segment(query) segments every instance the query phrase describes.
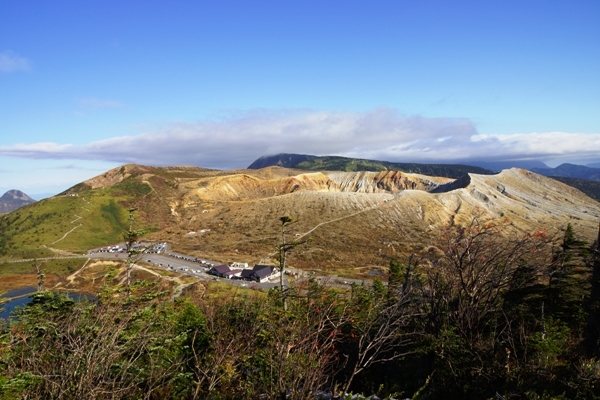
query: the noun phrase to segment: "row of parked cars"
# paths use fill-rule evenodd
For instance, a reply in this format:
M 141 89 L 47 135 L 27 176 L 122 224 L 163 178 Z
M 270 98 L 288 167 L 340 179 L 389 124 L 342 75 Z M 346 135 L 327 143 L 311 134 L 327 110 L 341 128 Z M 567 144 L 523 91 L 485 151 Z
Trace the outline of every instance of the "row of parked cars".
M 114 245 L 115 246 L 110 246 L 97 249 L 90 251 L 91 252 L 99 252 L 120 253 L 124 253 L 126 249 L 124 246 Z
M 148 254 L 163 254 L 179 260 L 197 263 L 205 267 L 205 271 L 215 266 L 216 264 L 197 258 L 174 253 L 166 253 L 168 248 L 166 242 L 165 242 L 155 244 L 149 243 L 139 243 L 132 246 L 132 250 Z M 90 250 L 90 253 L 101 252 L 120 253 L 124 253 L 127 251 L 126 247 L 123 243 L 122 245 L 117 245 L 109 246 L 98 249 Z M 173 270 L 178 270 L 186 272 L 190 271 L 190 268 L 186 267 L 174 267 L 167 263 L 166 268 Z M 158 266 L 165 267 L 162 263 L 157 263 Z M 147 259 L 148 262 L 152 263 L 151 259 Z M 192 267 L 192 273 L 194 270 Z
M 148 248 L 146 251 L 146 253 L 153 253 L 160 254 L 165 252 L 167 248 L 167 243 L 165 242 L 161 243 L 159 243 L 153 246 Z
M 206 267 L 209 268 L 215 265 L 215 264 L 209 262 L 201 259 L 173 253 L 167 253 L 168 256 L 178 259 L 191 262 L 197 263 Z

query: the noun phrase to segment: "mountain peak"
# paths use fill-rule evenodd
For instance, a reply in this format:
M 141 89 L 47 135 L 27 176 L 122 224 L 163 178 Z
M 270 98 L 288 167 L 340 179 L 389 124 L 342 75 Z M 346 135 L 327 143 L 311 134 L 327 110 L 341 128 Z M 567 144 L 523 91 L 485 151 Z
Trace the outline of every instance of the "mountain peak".
M 29 201 L 31 202 L 36 201 L 20 190 L 13 189 L 8 191 L 0 198 L 0 200 L 14 200 Z
M 0 213 L 9 213 L 19 208 L 29 204 L 37 202 L 29 196 L 23 192 L 19 190 L 14 189 L 6 192 L 0 199 Z

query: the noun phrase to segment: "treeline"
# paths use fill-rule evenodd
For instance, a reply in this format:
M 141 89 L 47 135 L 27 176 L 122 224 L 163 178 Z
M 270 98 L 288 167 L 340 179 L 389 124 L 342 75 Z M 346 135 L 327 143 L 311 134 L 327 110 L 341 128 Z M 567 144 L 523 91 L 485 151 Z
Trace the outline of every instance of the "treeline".
M 344 171 L 348 172 L 353 171 L 401 171 L 407 173 L 416 173 L 431 176 L 440 176 L 458 179 L 469 173 L 488 175 L 493 173 L 492 171 L 479 167 L 467 165 L 455 164 L 435 164 L 401 163 L 334 156 L 318 156 L 295 154 L 279 154 L 274 156 L 267 156 L 261 157 L 248 166 L 249 169 L 258 169 L 273 166 L 282 166 L 282 167 L 316 171 Z
M 354 285 L 349 292 L 313 282 L 291 288 L 209 302 L 189 298 L 173 302 L 170 294 L 147 282 L 134 283 L 129 298 L 122 287 L 106 287 L 95 302 L 76 302 L 44 291 L 35 296 L 33 304 L 20 311 L 10 326 L 3 326 L 0 335 L 0 395 L 4 398 L 50 399 L 316 399 L 319 393 L 358 393 L 416 399 L 523 399 L 596 398 L 600 396 L 600 369 L 598 341 L 600 330 L 600 263 L 595 258 L 597 243 L 590 246 L 577 239 L 570 225 L 557 240 L 540 231 L 525 236 L 508 235 L 503 227 L 474 220 L 469 226 L 449 228 L 442 238 L 443 246 L 431 247 L 426 254 L 399 261 L 391 260 L 388 282 L 375 281 L 372 285 Z

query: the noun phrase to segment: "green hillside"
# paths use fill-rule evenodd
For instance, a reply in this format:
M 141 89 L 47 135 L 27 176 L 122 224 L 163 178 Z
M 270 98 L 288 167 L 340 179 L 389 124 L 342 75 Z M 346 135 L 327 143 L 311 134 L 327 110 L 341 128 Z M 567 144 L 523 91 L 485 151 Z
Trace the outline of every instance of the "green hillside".
M 112 187 L 93 190 L 83 190 L 77 193 L 52 197 L 0 217 L 0 256 L 12 258 L 31 258 L 57 255 L 50 248 L 68 252 L 81 253 L 93 248 L 121 241 L 123 233 L 127 228 L 127 206 L 137 203 L 152 192 L 149 185 L 137 182 L 133 177 Z M 145 213 L 140 211 L 140 220 L 144 220 Z
M 425 175 L 445 177 L 457 179 L 469 173 L 484 174 L 492 174 L 492 172 L 483 168 L 472 166 L 456 164 L 430 164 L 408 163 L 396 163 L 384 161 L 351 158 L 335 156 L 326 156 L 320 157 L 307 155 L 287 154 L 278 154 L 280 155 L 262 157 L 251 164 L 248 169 L 257 169 L 272 166 L 279 166 L 298 169 L 316 171 L 321 171 L 325 170 L 332 171 L 380 171 L 391 170 L 400 171 L 408 173 L 416 173 Z

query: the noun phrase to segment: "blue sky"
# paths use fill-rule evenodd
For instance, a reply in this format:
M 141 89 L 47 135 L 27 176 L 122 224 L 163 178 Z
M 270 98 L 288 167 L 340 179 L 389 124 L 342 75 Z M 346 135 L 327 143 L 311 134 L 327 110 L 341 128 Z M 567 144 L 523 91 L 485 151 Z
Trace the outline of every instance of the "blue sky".
M 221 1 L 64 1 L 42 2 L 7 0 L 0 2 L 0 193 L 15 188 L 30 194 L 58 192 L 113 167 L 130 162 L 149 165 L 195 165 L 214 168 L 244 168 L 259 156 L 283 152 L 361 157 L 393 161 L 452 162 L 468 160 L 539 159 L 553 166 L 565 162 L 600 162 L 600 2 L 594 1 Z

